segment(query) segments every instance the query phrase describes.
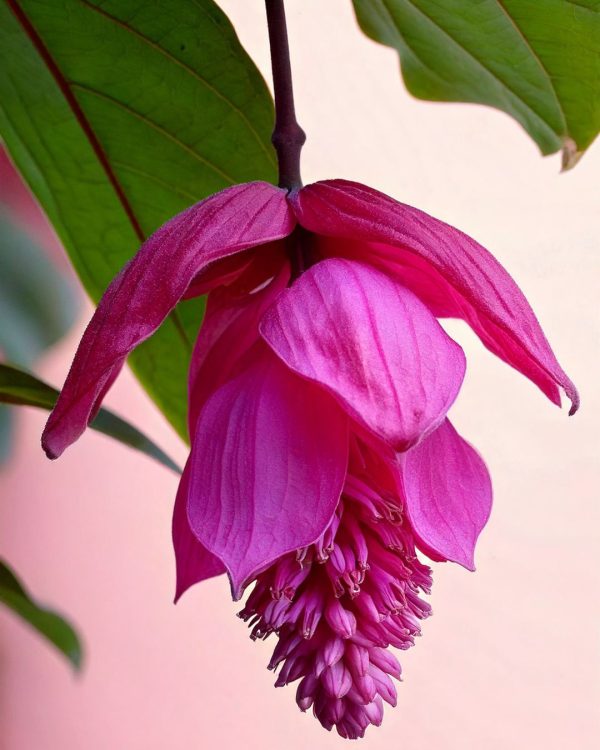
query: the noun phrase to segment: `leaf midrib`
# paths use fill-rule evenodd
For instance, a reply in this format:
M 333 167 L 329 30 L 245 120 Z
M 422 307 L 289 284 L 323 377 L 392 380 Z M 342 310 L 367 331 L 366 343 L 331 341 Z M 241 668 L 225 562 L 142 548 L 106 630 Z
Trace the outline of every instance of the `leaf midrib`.
M 537 63 L 539 68 L 546 78 L 551 89 L 566 132 L 567 128 L 567 123 L 566 114 L 561 103 L 553 80 L 538 54 L 532 46 L 529 40 L 519 26 L 504 4 L 503 0 L 496 0 L 498 6 L 504 14 L 526 46 Z
M 77 82 L 71 80 L 70 85 L 72 89 L 78 89 L 111 103 L 144 123 L 188 153 L 194 158 L 204 164 L 230 184 L 235 184 L 234 178 L 222 170 L 215 164 L 202 155 L 165 128 L 152 120 L 146 115 L 104 92 L 91 86 Z
M 100 141 L 71 89 L 71 85 L 47 47 L 28 15 L 16 0 L 7 0 L 8 5 L 25 33 L 40 56 L 64 97 L 67 104 L 81 128 L 100 164 L 135 234 L 142 243 L 145 239 L 145 235 L 134 211 L 110 164 L 108 157 Z M 173 310 L 169 315 L 182 342 L 189 352 L 192 348 L 177 310 Z
M 86 257 L 77 252 L 77 245 L 75 241 L 71 230 L 64 218 L 60 203 L 54 200 L 53 194 L 44 172 L 39 170 L 39 179 L 43 181 L 44 186 L 47 192 L 47 199 L 52 205 L 52 209 L 59 224 L 54 220 L 55 229 L 59 225 L 63 235 L 67 237 L 79 260 L 79 262 L 85 271 L 85 275 L 88 280 L 88 283 L 92 284 L 93 276 Z M 21 148 L 25 151 L 32 162 L 37 164 L 37 161 L 25 142 L 18 134 L 18 131 L 11 119 L 7 110 L 3 106 L 0 100 L 0 112 L 2 112 L 6 121 L 12 129 L 15 138 L 19 140 Z M 37 134 L 40 135 L 40 142 L 43 143 L 43 140 L 32 120 L 32 126 Z M 13 86 L 14 93 L 19 96 L 18 87 Z

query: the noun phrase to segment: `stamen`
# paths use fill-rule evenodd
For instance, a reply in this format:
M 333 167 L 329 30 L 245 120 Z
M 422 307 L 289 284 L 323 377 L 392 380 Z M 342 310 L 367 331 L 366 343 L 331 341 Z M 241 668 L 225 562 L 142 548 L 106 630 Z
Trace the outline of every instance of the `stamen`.
M 240 617 L 248 621 L 253 639 L 263 639 L 275 632 L 279 638 L 268 667 L 274 670 L 282 666 L 275 685 L 282 686 L 300 679 L 295 699 L 303 712 L 311 708 L 324 727 L 335 728 L 344 737 L 361 737 L 370 724 L 380 725 L 383 715 L 383 701 L 395 705 L 396 691 L 390 677 L 401 679 L 401 667 L 389 650 L 390 646 L 404 650 L 412 646 L 420 633 L 420 621 L 430 615 L 431 609 L 420 597 L 420 591 L 428 592 L 431 584 L 430 570 L 416 559 L 413 533 L 404 517 L 401 498 L 369 485 L 367 476 L 348 475 L 341 500 L 329 526 L 314 544 L 285 556 L 259 575 Z

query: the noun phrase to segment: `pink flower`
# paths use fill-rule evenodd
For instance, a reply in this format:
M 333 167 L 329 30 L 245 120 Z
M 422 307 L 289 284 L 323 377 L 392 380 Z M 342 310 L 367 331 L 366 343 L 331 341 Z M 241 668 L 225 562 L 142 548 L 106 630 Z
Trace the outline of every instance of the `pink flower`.
M 382 722 L 383 701 L 394 704 L 397 696 L 390 676 L 400 678 L 400 666 L 386 647 L 409 648 L 430 610 L 419 594 L 430 590 L 430 570 L 417 559 L 416 548 L 434 560 L 450 560 L 474 570 L 474 546 L 491 510 L 491 486 L 485 463 L 448 421 L 447 414 L 458 393 L 466 369 L 463 351 L 444 331 L 435 317 L 463 317 L 491 351 L 531 379 L 557 405 L 561 386 L 577 409 L 577 391 L 557 362 L 528 303 L 512 279 L 485 249 L 458 230 L 362 185 L 338 180 L 318 183 L 290 193 L 260 182 L 232 187 L 188 209 L 159 229 L 109 287 L 84 335 L 62 393 L 43 435 L 44 450 L 53 459 L 81 435 L 132 349 L 153 333 L 180 298 L 209 292 L 207 311 L 193 355 L 189 380 L 189 426 L 192 448 L 176 498 L 173 528 L 177 565 L 177 597 L 195 582 L 227 571 L 236 599 L 252 581 L 256 582 L 240 614 L 252 627 L 252 638 L 279 637 L 270 666 L 280 669 L 277 686 L 300 680 L 296 699 L 302 711 L 311 707 L 322 724 L 346 737 L 361 737 L 368 726 Z

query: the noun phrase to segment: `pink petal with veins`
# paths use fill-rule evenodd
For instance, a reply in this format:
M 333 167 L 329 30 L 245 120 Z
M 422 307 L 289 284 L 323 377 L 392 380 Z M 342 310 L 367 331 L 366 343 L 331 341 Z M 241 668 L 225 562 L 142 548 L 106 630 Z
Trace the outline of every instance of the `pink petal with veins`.
M 172 219 L 151 236 L 108 287 L 83 336 L 61 394 L 46 426 L 41 443 L 49 458 L 56 458 L 79 437 L 96 414 L 103 398 L 119 373 L 129 353 L 155 331 L 183 296 L 191 282 L 201 270 L 218 260 L 255 246 L 287 236 L 293 229 L 295 221 L 286 201 L 285 192 L 266 183 L 256 182 L 229 188 L 193 206 Z
M 379 271 L 365 264 L 341 259 L 328 259 L 313 266 L 280 295 L 266 314 L 260 326 L 262 336 L 285 363 L 299 374 L 322 385 L 336 397 L 352 417 L 397 450 L 404 450 L 437 427 L 454 401 L 464 377 L 465 358 L 461 348 L 443 330 L 428 308 L 410 291 Z
M 417 209 L 398 202 L 386 195 L 363 185 L 343 180 L 330 180 L 309 185 L 289 197 L 300 224 L 313 232 L 341 240 L 327 245 L 334 255 L 358 257 L 378 265 L 432 304 L 433 313 L 464 318 L 491 351 L 532 380 L 555 404 L 561 404 L 557 386 L 562 387 L 571 401 L 571 414 L 578 409 L 579 397 L 574 385 L 559 365 L 527 300 L 512 278 L 487 250 L 465 234 Z
M 172 528 L 172 533 L 176 564 L 176 585 L 175 602 L 179 599 L 186 590 L 196 583 L 221 574 L 225 572 L 225 568 L 222 562 L 202 545 L 191 531 L 187 515 L 187 508 L 189 485 L 189 461 L 185 468 L 179 485 L 175 503 Z
M 411 526 L 425 554 L 431 554 L 432 559 L 454 561 L 474 571 L 474 551 L 476 542 L 490 515 L 492 503 L 492 493 L 491 482 L 487 468 L 483 460 L 471 445 L 461 438 L 449 421 L 445 421 L 440 427 L 418 446 L 399 456 L 401 485 Z
M 188 516 L 192 530 L 202 544 L 222 560 L 229 573 L 234 597 L 239 598 L 247 582 L 277 558 L 314 542 L 329 523 L 339 500 L 346 472 L 348 456 L 348 420 L 335 401 L 325 392 L 290 372 L 264 344 L 259 343 L 249 355 L 246 369 L 215 392 L 204 405 L 199 417 L 190 461 L 191 465 Z
M 277 275 L 263 287 L 249 292 L 244 286 L 240 291 L 240 280 L 234 285 L 217 288 L 208 295 L 206 312 L 192 356 L 189 375 L 189 398 L 188 417 L 190 436 L 193 441 L 198 416 L 201 408 L 211 394 L 234 375 L 242 357 L 259 339 L 258 327 L 262 316 L 286 286 L 290 276 L 289 263 L 282 258 Z M 261 263 L 261 259 L 257 257 L 255 264 Z

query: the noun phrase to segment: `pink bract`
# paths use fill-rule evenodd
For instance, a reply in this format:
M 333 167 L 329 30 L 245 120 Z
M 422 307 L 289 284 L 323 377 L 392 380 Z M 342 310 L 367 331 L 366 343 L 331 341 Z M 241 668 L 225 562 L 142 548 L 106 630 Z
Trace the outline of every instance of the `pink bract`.
M 207 310 L 192 357 L 189 380 L 189 428 L 192 447 L 175 502 L 173 534 L 177 565 L 177 598 L 195 582 L 227 571 L 235 598 L 255 582 L 241 613 L 257 639 L 276 633 L 278 640 L 270 667 L 279 669 L 277 686 L 300 680 L 296 699 L 302 711 L 311 707 L 322 724 L 348 738 L 361 737 L 369 725 L 382 723 L 384 701 L 395 705 L 396 693 L 390 677 L 400 677 L 400 666 L 387 647 L 409 648 L 430 610 L 419 594 L 430 591 L 430 570 L 416 557 L 416 548 L 435 561 L 451 560 L 473 570 L 475 543 L 490 514 L 492 495 L 489 475 L 481 456 L 454 430 L 447 417 L 466 372 L 463 350 L 442 329 L 437 317 L 463 317 L 489 349 L 533 381 L 556 404 L 562 387 L 577 410 L 578 393 L 558 363 L 529 304 L 511 277 L 484 248 L 455 228 L 360 184 L 336 180 L 313 184 L 290 194 L 262 182 L 237 186 L 202 201 L 157 230 L 109 287 L 84 334 L 64 388 L 42 438 L 46 453 L 54 459 L 85 430 L 131 350 L 152 334 L 181 298 L 208 293 Z
M 399 451 L 403 451 L 426 436 L 439 425 L 458 394 L 465 373 L 465 358 L 461 348 L 446 334 L 428 308 L 410 291 L 386 275 L 366 264 L 342 259 L 326 259 L 311 267 L 289 288 L 282 292 L 262 320 L 260 332 L 279 357 L 295 372 L 321 385 L 337 399 L 353 418 Z
M 50 458 L 56 458 L 81 435 L 100 407 L 101 401 L 119 373 L 128 354 L 154 332 L 185 294 L 197 275 L 214 263 L 241 251 L 288 235 L 295 223 L 284 192 L 266 183 L 251 183 L 232 187 L 210 197 L 173 218 L 151 236 L 111 283 L 101 300 L 85 332 L 59 399 L 47 423 L 42 440 L 43 447 Z

